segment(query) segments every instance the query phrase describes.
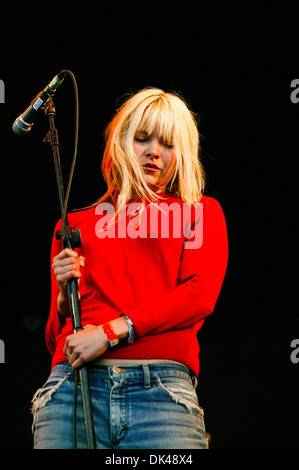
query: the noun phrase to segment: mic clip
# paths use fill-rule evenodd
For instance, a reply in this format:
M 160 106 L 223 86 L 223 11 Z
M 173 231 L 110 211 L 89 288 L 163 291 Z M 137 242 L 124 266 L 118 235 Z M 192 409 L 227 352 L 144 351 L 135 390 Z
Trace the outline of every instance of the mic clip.
M 81 234 L 79 229 L 71 229 L 70 227 L 66 226 L 65 227 L 65 236 L 70 238 L 71 240 L 71 246 L 74 248 L 78 248 L 82 247 L 81 238 Z M 58 229 L 55 233 L 55 237 L 57 240 L 61 240 L 61 231 L 59 230 Z
M 59 145 L 58 133 L 56 128 L 51 131 L 48 132 L 46 136 L 43 140 L 43 143 L 50 143 L 50 145 Z

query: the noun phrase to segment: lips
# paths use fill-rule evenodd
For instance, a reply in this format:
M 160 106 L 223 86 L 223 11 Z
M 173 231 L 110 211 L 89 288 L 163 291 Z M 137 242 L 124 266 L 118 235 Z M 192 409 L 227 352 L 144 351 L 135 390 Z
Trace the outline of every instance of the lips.
M 149 170 L 159 171 L 161 170 L 157 165 L 150 163 L 146 163 L 148 164 L 143 165 L 144 169 Z

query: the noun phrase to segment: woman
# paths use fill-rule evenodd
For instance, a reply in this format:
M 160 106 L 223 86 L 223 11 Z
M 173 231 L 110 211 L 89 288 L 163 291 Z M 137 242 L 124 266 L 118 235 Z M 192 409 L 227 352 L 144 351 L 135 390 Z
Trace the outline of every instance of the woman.
M 36 448 L 71 448 L 73 444 L 73 404 L 74 372 L 87 364 L 88 369 L 97 447 L 111 449 L 207 448 L 203 411 L 199 406 L 195 389 L 199 367 L 197 333 L 207 316 L 212 313 L 224 279 L 228 255 L 226 225 L 221 207 L 214 199 L 204 196 L 204 172 L 199 159 L 199 134 L 194 116 L 180 96 L 150 87 L 130 97 L 119 109 L 106 130 L 106 144 L 102 164 L 102 170 L 108 189 L 104 196 L 90 208 L 69 214 L 69 225 L 81 231 L 82 249 L 62 249 L 60 241 L 52 239 L 52 295 L 51 310 L 46 329 L 46 343 L 52 355 L 52 372 L 45 386 L 36 393 L 33 403 Z M 66 285 L 71 278 L 78 278 L 81 303 L 83 329 L 74 335 L 72 331 Z M 80 393 L 78 393 L 76 412 L 77 447 L 87 447 Z

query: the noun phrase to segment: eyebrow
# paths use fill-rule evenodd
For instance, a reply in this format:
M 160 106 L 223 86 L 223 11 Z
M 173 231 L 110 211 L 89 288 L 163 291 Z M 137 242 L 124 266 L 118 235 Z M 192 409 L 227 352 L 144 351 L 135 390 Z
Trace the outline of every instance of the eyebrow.
M 137 130 L 136 133 L 141 133 L 148 136 L 149 134 L 145 131 L 141 130 Z

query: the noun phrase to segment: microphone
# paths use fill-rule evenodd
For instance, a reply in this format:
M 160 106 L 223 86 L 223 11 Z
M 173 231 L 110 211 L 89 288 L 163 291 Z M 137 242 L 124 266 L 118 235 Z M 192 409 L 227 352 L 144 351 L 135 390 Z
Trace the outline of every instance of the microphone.
M 23 135 L 29 132 L 35 121 L 38 117 L 42 109 L 45 109 L 47 103 L 56 90 L 64 80 L 67 71 L 63 71 L 56 75 L 53 79 L 32 101 L 30 105 L 15 121 L 12 127 L 14 133 L 18 135 Z

